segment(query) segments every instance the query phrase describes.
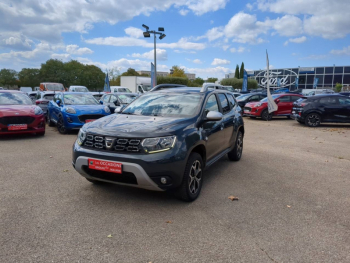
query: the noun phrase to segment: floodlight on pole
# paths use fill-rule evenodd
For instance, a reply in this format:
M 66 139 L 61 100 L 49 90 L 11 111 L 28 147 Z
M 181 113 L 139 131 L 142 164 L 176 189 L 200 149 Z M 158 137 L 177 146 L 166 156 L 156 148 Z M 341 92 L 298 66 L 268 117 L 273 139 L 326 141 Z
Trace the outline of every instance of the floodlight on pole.
M 155 76 L 155 80 L 157 76 L 157 71 L 156 54 L 156 35 L 160 35 L 159 38 L 161 40 L 167 36 L 163 33 L 160 32 L 163 32 L 164 32 L 164 27 L 158 27 L 158 31 L 161 31 L 159 32 L 155 31 L 156 30 L 149 31 L 149 27 L 144 24 L 142 24 L 142 28 L 143 26 L 146 30 L 147 31 L 143 32 L 143 36 L 146 38 L 150 37 L 150 34 L 154 34 L 154 62 Z

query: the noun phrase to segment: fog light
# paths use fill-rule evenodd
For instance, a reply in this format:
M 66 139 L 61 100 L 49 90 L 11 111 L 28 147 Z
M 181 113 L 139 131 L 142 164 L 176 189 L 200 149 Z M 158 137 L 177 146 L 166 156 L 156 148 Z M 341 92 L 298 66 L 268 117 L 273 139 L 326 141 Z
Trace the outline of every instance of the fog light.
M 160 180 L 162 184 L 166 184 L 167 183 L 167 179 L 165 177 L 161 177 L 161 180 Z

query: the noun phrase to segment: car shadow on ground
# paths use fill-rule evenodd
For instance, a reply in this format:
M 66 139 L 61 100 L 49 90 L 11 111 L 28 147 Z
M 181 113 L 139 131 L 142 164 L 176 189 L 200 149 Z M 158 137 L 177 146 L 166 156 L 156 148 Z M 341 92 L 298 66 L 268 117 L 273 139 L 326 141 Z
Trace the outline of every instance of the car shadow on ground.
M 39 140 L 43 140 L 45 136 L 36 135 L 35 133 L 30 133 L 26 134 L 13 134 L 1 135 L 0 137 L 0 141 L 4 141 L 19 140 L 26 140 L 30 139 Z

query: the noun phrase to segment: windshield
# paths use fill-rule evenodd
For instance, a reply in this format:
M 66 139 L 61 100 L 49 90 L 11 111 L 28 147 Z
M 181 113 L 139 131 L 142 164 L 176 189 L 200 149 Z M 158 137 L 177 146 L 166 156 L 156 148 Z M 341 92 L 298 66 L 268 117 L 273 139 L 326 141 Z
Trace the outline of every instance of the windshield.
M 49 84 L 45 84 L 45 86 L 46 90 L 53 91 L 64 91 L 64 88 L 62 84 L 58 83 L 47 83 Z
M 115 92 L 120 92 L 133 93 L 127 88 L 117 88 L 119 89 L 115 89 L 114 92 L 117 93 Z
M 132 102 L 132 101 L 136 99 L 136 96 L 134 95 L 126 95 L 122 94 L 124 95 L 118 95 L 119 100 L 120 98 L 121 103 L 126 104 L 128 104 Z
M 87 88 L 85 87 L 75 87 L 73 90 L 73 91 L 78 92 L 89 92 Z
M 232 88 L 234 87 L 226 86 L 223 88 L 232 92 L 236 91 Z
M 240 101 L 246 100 L 247 98 L 251 96 L 251 94 L 246 94 L 248 95 L 242 95 L 237 97 L 237 100 Z
M 152 86 L 150 85 L 142 85 L 143 90 L 147 92 L 151 90 L 152 88 Z
M 33 103 L 31 99 L 26 95 L 21 93 L 7 93 L 1 92 L 0 95 L 0 105 L 32 105 Z
M 179 117 L 192 117 L 197 113 L 200 106 L 200 103 L 202 96 L 201 94 L 161 94 L 151 94 L 147 93 L 147 94 L 140 97 L 128 106 L 121 114 L 127 114 L 149 116 Z
M 53 100 L 54 96 L 54 94 L 47 94 L 49 95 L 45 95 L 42 97 L 46 100 Z
M 280 97 L 280 95 L 272 95 L 272 97 L 275 101 L 276 98 Z M 262 98 L 261 102 L 267 102 L 267 97 L 263 99 Z
M 92 95 L 88 94 L 65 94 L 64 97 L 64 101 L 65 105 L 97 105 L 99 104 L 95 98 Z

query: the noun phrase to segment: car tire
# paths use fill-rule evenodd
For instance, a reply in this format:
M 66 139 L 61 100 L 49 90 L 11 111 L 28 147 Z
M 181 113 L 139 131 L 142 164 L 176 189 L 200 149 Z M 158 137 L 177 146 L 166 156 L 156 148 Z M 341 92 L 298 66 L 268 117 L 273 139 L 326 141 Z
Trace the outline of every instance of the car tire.
M 239 161 L 241 159 L 243 151 L 243 133 L 240 131 L 239 130 L 237 137 L 234 148 L 228 153 L 228 157 L 230 161 Z
M 65 126 L 64 125 L 64 121 L 62 115 L 60 115 L 58 119 L 57 124 L 56 124 L 58 132 L 61 134 L 67 134 L 67 130 Z
M 182 200 L 187 202 L 191 202 L 197 199 L 201 191 L 202 186 L 203 182 L 203 161 L 201 156 L 197 153 L 191 153 L 188 159 L 185 169 L 182 182 L 180 186 L 176 192 L 177 196 Z
M 263 111 L 261 115 L 261 118 L 266 121 L 268 121 L 272 119 L 272 114 L 268 112 L 268 109 L 267 109 L 263 110 Z
M 53 127 L 54 125 L 54 124 L 51 120 L 51 118 L 48 112 L 47 114 L 47 122 L 49 127 Z
M 321 120 L 321 116 L 317 113 L 311 113 L 307 115 L 305 119 L 305 124 L 310 127 L 316 127 L 320 125 Z
M 85 178 L 85 179 L 91 183 L 96 184 L 97 185 L 105 183 L 104 182 L 97 180 L 96 180 Z

